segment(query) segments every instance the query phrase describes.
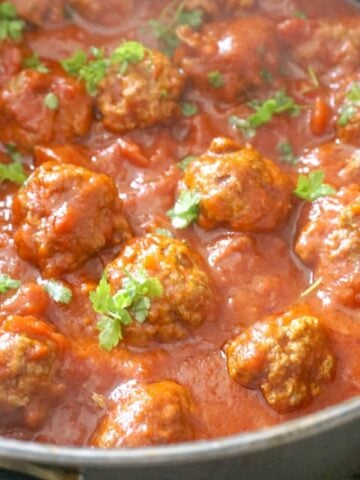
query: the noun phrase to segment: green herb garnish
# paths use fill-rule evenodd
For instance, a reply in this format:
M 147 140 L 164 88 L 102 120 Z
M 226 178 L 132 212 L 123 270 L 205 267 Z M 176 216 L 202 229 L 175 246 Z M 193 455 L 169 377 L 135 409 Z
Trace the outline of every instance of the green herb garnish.
M 111 55 L 110 60 L 112 64 L 118 64 L 120 68 L 120 73 L 125 74 L 128 68 L 129 64 L 137 64 L 143 60 L 145 56 L 146 49 L 142 43 L 135 41 L 129 41 L 125 42 L 119 47 L 115 49 Z
M 193 192 L 187 189 L 182 190 L 175 204 L 174 208 L 169 211 L 168 215 L 172 222 L 173 227 L 177 229 L 184 229 L 196 221 L 199 215 L 200 211 L 200 204 L 201 196 L 198 192 Z
M 163 289 L 161 283 L 157 278 L 151 277 L 143 270 L 130 275 L 127 271 L 122 284 L 122 288 L 114 294 L 112 294 L 110 285 L 104 275 L 100 281 L 96 290 L 90 293 L 90 301 L 95 312 L 101 315 L 97 327 L 100 332 L 99 339 L 100 346 L 105 350 L 110 351 L 117 346 L 123 338 L 122 331 L 122 326 L 130 325 L 134 320 L 139 323 L 143 323 L 147 319 L 151 305 L 151 300 L 162 295 Z
M 24 171 L 22 164 L 16 161 L 8 164 L 0 164 L 0 181 L 10 181 L 22 185 L 26 181 L 27 177 Z
M 229 120 L 230 124 L 241 130 L 246 137 L 251 138 L 256 135 L 256 129 L 270 122 L 274 115 L 279 115 L 284 113 L 288 113 L 292 116 L 297 116 L 300 112 L 300 107 L 296 104 L 292 98 L 288 96 L 283 90 L 279 90 L 273 97 L 262 102 L 257 100 L 252 101 L 247 104 L 254 109 L 256 112 L 246 118 L 241 118 L 234 116 L 230 117 Z
M 297 157 L 294 153 L 293 147 L 290 142 L 283 142 L 278 145 L 278 149 L 281 155 L 281 159 L 282 161 L 293 165 L 297 162 L 298 158 Z
M 44 100 L 44 103 L 47 108 L 51 110 L 57 110 L 59 107 L 59 98 L 53 93 L 51 92 L 47 94 Z
M 293 15 L 294 17 L 305 20 L 306 18 L 307 20 L 307 16 L 306 14 L 303 10 L 299 9 L 295 11 Z
M 190 117 L 196 115 L 198 112 L 198 108 L 195 104 L 188 102 L 184 102 L 181 104 L 181 108 L 182 114 L 186 117 Z
M 189 165 L 192 162 L 198 157 L 194 156 L 187 156 L 181 161 L 177 164 L 178 168 L 179 168 L 184 171 Z
M 222 88 L 224 85 L 224 79 L 223 74 L 218 71 L 213 71 L 209 73 L 208 74 L 208 82 L 215 88 Z
M 340 116 L 338 120 L 338 126 L 346 126 L 351 119 L 356 115 L 359 110 L 360 104 L 360 82 L 352 82 L 349 87 L 346 96 L 345 101 L 340 110 Z
M 61 282 L 53 280 L 43 280 L 40 282 L 43 288 L 54 301 L 58 303 L 67 304 L 71 302 L 73 296 L 72 291 Z
M 41 73 L 47 73 L 50 71 L 49 70 L 40 60 L 39 56 L 35 51 L 31 56 L 24 59 L 23 62 L 24 67 L 37 71 Z
M 164 228 L 157 228 L 155 231 L 156 234 L 159 235 L 164 236 L 170 238 L 174 238 L 174 237 L 173 233 L 169 230 Z
M 7 153 L 14 162 L 19 162 L 22 160 L 22 156 L 20 152 L 17 149 L 17 148 L 14 144 L 10 143 L 5 145 L 6 151 Z
M 323 171 L 319 170 L 308 173 L 310 174 L 306 175 L 299 175 L 296 188 L 294 192 L 298 197 L 302 199 L 310 202 L 324 196 L 335 194 L 336 190 L 331 186 L 325 183 L 324 182 L 325 175 Z
M 25 22 L 18 18 L 16 9 L 12 3 L 8 2 L 4 2 L 0 4 L 0 40 L 10 39 L 17 41 L 21 40 L 23 35 L 23 31 L 25 27 Z
M 9 275 L 5 274 L 0 274 L 0 294 L 5 293 L 12 289 L 17 289 L 21 286 L 21 282 L 18 280 L 12 279 Z

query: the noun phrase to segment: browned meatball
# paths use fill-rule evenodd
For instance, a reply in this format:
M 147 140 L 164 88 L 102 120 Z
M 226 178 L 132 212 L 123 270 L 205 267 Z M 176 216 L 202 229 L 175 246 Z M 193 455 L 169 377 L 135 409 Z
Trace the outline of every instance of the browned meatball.
M 56 375 L 66 347 L 66 342 L 64 337 L 56 332 L 49 326 L 33 317 L 10 316 L 0 325 L 0 406 L 2 413 L 3 421 L 6 421 L 6 414 L 10 414 L 20 410 L 23 415 L 23 420 L 28 427 L 35 427 L 44 420 L 53 401 L 63 392 L 64 386 L 57 380 Z
M 45 26 L 51 23 L 56 23 L 61 22 L 64 18 L 64 0 L 11 0 L 11 2 L 15 7 L 20 17 L 27 21 L 36 25 L 40 25 Z
M 177 32 L 183 43 L 177 50 L 175 54 L 175 61 L 184 71 L 186 77 L 203 92 L 209 92 L 229 102 L 236 100 L 241 93 L 250 88 L 262 85 L 261 71 L 266 70 L 273 73 L 278 66 L 279 58 L 279 48 L 274 24 L 264 17 L 253 17 L 239 18 L 231 21 L 206 24 L 200 32 L 194 31 L 188 26 L 180 27 Z M 213 72 L 219 72 L 224 80 L 221 88 L 214 88 L 208 76 Z
M 136 447 L 176 443 L 191 440 L 194 436 L 194 424 L 195 408 L 189 391 L 184 387 L 172 381 L 165 381 L 144 385 L 139 385 L 134 380 L 118 388 L 112 395 L 109 414 L 103 420 L 96 431 L 91 443 L 95 446 L 103 448 L 130 447 Z
M 132 274 L 144 268 L 150 277 L 159 278 L 164 290 L 160 297 L 153 300 L 147 320 L 141 324 L 134 322 L 129 326 L 125 327 L 125 338 L 129 343 L 141 346 L 145 345 L 152 339 L 162 342 L 169 342 L 178 340 L 187 336 L 191 328 L 198 326 L 211 317 L 212 311 L 212 290 L 209 277 L 202 267 L 202 261 L 199 256 L 188 247 L 185 242 L 159 235 L 149 234 L 141 238 L 135 239 L 129 242 L 118 257 L 106 269 L 111 286 L 114 291 L 121 289 L 125 270 Z
M 144 58 L 139 63 L 129 65 L 125 73 L 120 73 L 117 65 L 112 68 L 100 85 L 97 105 L 102 114 L 105 127 L 114 132 L 121 133 L 133 130 L 137 128 L 142 128 L 169 121 L 177 112 L 177 102 L 183 90 L 183 78 L 179 71 L 174 67 L 166 56 L 159 52 L 146 50 Z
M 318 319 L 307 312 L 298 308 L 290 311 L 280 316 L 272 316 L 254 324 L 245 330 L 227 345 L 226 350 L 228 370 L 231 378 L 245 387 L 254 388 L 260 387 L 265 399 L 272 408 L 280 413 L 285 413 L 308 405 L 314 397 L 320 394 L 323 384 L 330 382 L 334 374 L 335 360 L 327 344 L 327 340 Z
M 358 68 L 360 61 L 360 21 L 359 17 L 342 18 L 341 20 L 325 20 L 321 21 L 292 18 L 279 25 L 279 32 L 281 39 L 291 47 L 291 55 L 306 71 L 309 65 L 311 65 L 317 76 L 327 82 L 332 80 L 339 79 L 351 74 Z
M 13 207 L 15 222 L 18 228 L 15 234 L 15 241 L 21 257 L 38 265 L 45 277 L 54 277 L 78 268 L 91 257 L 107 246 L 120 243 L 124 238 L 128 238 L 129 229 L 122 212 L 122 205 L 115 185 L 111 179 L 105 175 L 91 172 L 84 168 L 68 164 L 60 165 L 54 162 L 49 162 L 37 168 L 16 196 Z
M 360 94 L 360 74 L 352 76 L 341 83 L 340 88 L 336 96 L 336 103 L 338 107 L 337 130 L 338 136 L 341 141 L 345 143 L 351 144 L 356 146 L 360 146 L 360 104 L 359 100 Z
M 333 299 L 351 308 L 358 308 L 360 304 L 360 186 L 355 185 L 342 189 L 334 196 L 321 198 L 312 204 L 309 211 L 305 213 L 305 223 L 300 232 L 295 247 L 295 251 L 304 262 L 315 270 L 316 277 L 322 279 L 320 287 L 327 298 Z
M 290 201 L 292 185 L 288 178 L 272 161 L 262 157 L 259 153 L 249 145 L 242 147 L 231 140 L 223 138 L 216 138 L 212 143 L 209 149 L 206 153 L 190 163 L 185 173 L 185 184 L 190 190 L 199 192 L 201 196 L 200 207 L 199 225 L 208 230 L 222 224 L 227 224 L 233 229 L 239 231 L 270 231 L 277 227 L 286 217 L 290 209 Z
M 104 8 L 104 0 L 69 0 L 68 3 L 76 12 L 86 19 L 97 24 L 115 26 L 123 23 L 126 18 L 133 12 L 135 6 L 135 2 L 128 0 L 106 0 L 106 8 Z
M 92 118 L 92 101 L 86 92 L 83 85 L 61 71 L 50 73 L 43 73 L 33 70 L 25 70 L 13 77 L 1 93 L 0 100 L 0 140 L 5 143 L 14 143 L 24 150 L 31 150 L 36 144 L 54 142 L 63 143 L 77 136 L 86 134 L 90 126 Z

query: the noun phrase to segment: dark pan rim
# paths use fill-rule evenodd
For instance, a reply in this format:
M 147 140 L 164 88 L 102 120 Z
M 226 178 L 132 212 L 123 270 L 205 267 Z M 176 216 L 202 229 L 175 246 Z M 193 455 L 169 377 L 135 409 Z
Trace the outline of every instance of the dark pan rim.
M 14 440 L 4 438 L 0 439 L 0 458 L 10 461 L 35 463 L 66 467 L 96 467 L 104 469 L 114 467 L 142 467 L 172 464 L 182 464 L 230 458 L 273 448 L 299 441 L 327 432 L 356 421 L 360 420 L 360 396 L 343 403 L 294 420 L 289 421 L 273 427 L 214 440 L 190 442 L 171 446 L 160 446 L 144 448 L 104 450 L 100 449 L 73 447 L 65 447 Z

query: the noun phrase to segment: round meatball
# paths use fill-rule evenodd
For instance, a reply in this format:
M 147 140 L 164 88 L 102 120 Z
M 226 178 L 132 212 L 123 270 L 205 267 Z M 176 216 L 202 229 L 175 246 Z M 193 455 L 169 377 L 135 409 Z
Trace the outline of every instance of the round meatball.
M 360 147 L 360 104 L 359 100 L 360 92 L 360 74 L 351 77 L 342 83 L 335 100 L 338 107 L 337 130 L 338 137 L 342 142 L 354 145 Z
M 182 92 L 184 82 L 181 74 L 165 55 L 157 51 L 146 50 L 143 60 L 135 64 L 129 64 L 125 73 L 119 71 L 118 65 L 113 66 L 99 87 L 99 94 L 97 100 L 97 105 L 103 116 L 103 122 L 106 128 L 117 133 L 122 133 L 139 128 L 143 128 L 168 121 L 176 114 L 178 107 L 177 102 Z
M 117 26 L 124 23 L 124 19 L 128 18 L 130 14 L 134 11 L 135 2 L 127 0 L 107 0 L 105 9 L 103 0 L 69 0 L 68 3 L 73 9 L 85 19 L 98 25 Z
M 163 286 L 163 294 L 158 298 L 153 299 L 147 320 L 143 323 L 134 322 L 130 325 L 125 327 L 125 338 L 128 343 L 143 346 L 151 340 L 156 340 L 162 342 L 169 342 L 179 340 L 189 335 L 189 329 L 200 325 L 212 315 L 212 289 L 209 277 L 202 267 L 202 261 L 199 256 L 188 247 L 185 242 L 159 235 L 149 234 L 143 237 L 135 239 L 129 242 L 118 257 L 106 269 L 108 277 L 113 291 L 121 289 L 125 272 L 134 273 L 145 269 L 149 276 L 158 278 Z
M 231 378 L 243 386 L 251 388 L 260 388 L 263 395 L 270 406 L 279 413 L 284 413 L 307 406 L 314 397 L 320 394 L 323 384 L 330 382 L 334 376 L 335 366 L 335 360 L 327 344 L 327 340 L 318 319 L 307 312 L 300 309 L 294 309 L 280 316 L 272 316 L 254 324 L 245 330 L 227 345 L 226 350 L 228 371 Z
M 172 381 L 163 381 L 146 385 L 139 385 L 134 380 L 121 386 L 112 394 L 109 413 L 100 424 L 95 433 L 91 443 L 95 446 L 103 448 L 130 447 L 139 447 L 175 443 L 192 440 L 194 436 L 194 428 L 195 408 L 189 391 L 184 387 Z
M 327 83 L 333 80 L 338 80 L 356 71 L 360 62 L 360 18 L 355 16 L 334 20 L 305 20 L 296 18 L 292 18 L 284 21 L 278 28 L 281 39 L 291 47 L 291 56 L 306 72 L 310 64 L 317 76 Z
M 223 138 L 216 138 L 206 153 L 190 163 L 185 172 L 185 184 L 190 190 L 199 192 L 201 196 L 198 224 L 205 229 L 211 229 L 222 224 L 228 225 L 236 231 L 269 231 L 275 229 L 286 217 L 290 210 L 292 185 L 289 179 L 272 161 L 262 157 L 259 153 L 249 145 L 242 147 L 231 140 Z
M 270 21 L 263 17 L 251 16 L 230 21 L 209 23 L 204 26 L 200 32 L 195 31 L 187 26 L 178 27 L 177 32 L 183 43 L 175 53 L 175 62 L 184 70 L 186 78 L 203 92 L 207 92 L 218 97 L 223 100 L 231 102 L 237 100 L 240 94 L 250 88 L 259 86 L 263 82 L 261 74 L 263 70 L 275 72 L 279 63 L 279 48 L 274 24 Z M 213 72 L 219 72 L 222 76 L 223 80 L 221 88 L 214 87 L 209 76 Z
M 356 308 L 360 307 L 360 186 L 355 185 L 341 189 L 336 195 L 321 198 L 311 204 L 309 211 L 305 212 L 305 222 L 299 233 L 295 247 L 295 251 L 304 262 L 315 270 L 316 277 L 321 278 L 321 287 L 330 298 L 348 307 Z
M 48 162 L 36 169 L 32 175 L 18 193 L 13 204 L 14 218 L 17 230 L 14 237 L 20 257 L 38 265 L 45 277 L 56 277 L 64 273 L 75 270 L 105 247 L 118 244 L 129 236 L 129 227 L 122 213 L 122 205 L 115 185 L 111 179 L 105 175 L 92 172 L 84 168 L 68 164 L 60 165 L 54 162 Z
M 92 102 L 83 85 L 71 77 L 60 71 L 56 73 L 43 73 L 33 70 L 25 70 L 13 77 L 1 93 L 0 100 L 0 140 L 4 143 L 14 143 L 24 150 L 31 150 L 37 143 L 65 143 L 77 136 L 85 135 L 89 130 L 92 119 Z
M 64 390 L 64 385 L 59 382 L 56 376 L 66 347 L 66 342 L 64 337 L 56 332 L 49 326 L 33 317 L 10 316 L 0 325 L 0 406 L 2 413 L 11 415 L 15 411 L 23 414 L 23 420 L 28 427 L 35 427 L 44 420 L 50 407 L 50 402 L 55 400 Z
M 19 16 L 28 22 L 38 25 L 45 26 L 51 23 L 56 23 L 61 22 L 64 18 L 64 0 L 11 0 L 11 2 L 15 7 Z

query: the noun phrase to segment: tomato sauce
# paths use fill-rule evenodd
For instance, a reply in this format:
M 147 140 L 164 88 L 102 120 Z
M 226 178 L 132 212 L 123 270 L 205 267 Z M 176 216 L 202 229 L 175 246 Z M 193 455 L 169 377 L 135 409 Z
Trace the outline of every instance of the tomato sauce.
M 228 375 L 223 347 L 226 342 L 248 326 L 268 315 L 278 313 L 301 301 L 300 297 L 313 281 L 312 271 L 303 264 L 294 251 L 294 244 L 307 204 L 295 199 L 289 220 L 274 232 L 245 234 L 223 227 L 206 231 L 195 225 L 183 230 L 174 230 L 166 212 L 173 207 L 183 173 L 176 164 L 188 155 L 199 156 L 207 150 L 214 137 L 225 136 L 244 144 L 244 138 L 227 120 L 232 115 L 243 116 L 249 113 L 246 100 L 230 103 L 215 100 L 199 89 L 188 87 L 182 97 L 198 106 L 198 113 L 190 117 L 179 117 L 169 123 L 120 135 L 107 131 L 100 121 L 93 120 L 89 135 L 77 139 L 78 148 L 100 169 L 114 180 L 124 204 L 124 212 L 136 236 L 141 236 L 157 227 L 171 230 L 177 238 L 186 240 L 203 258 L 215 288 L 215 318 L 194 330 L 188 338 L 175 343 L 155 344 L 143 349 L 121 345 L 108 354 L 98 346 L 97 316 L 89 301 L 89 293 L 99 281 L 104 268 L 120 252 L 118 247 L 106 249 L 75 271 L 61 277 L 73 290 L 73 301 L 65 306 L 50 300 L 46 312 L 47 321 L 65 336 L 71 346 L 61 373 L 66 390 L 60 402 L 54 404 L 42 425 L 34 431 L 14 424 L 0 427 L 0 434 L 6 437 L 63 445 L 88 445 L 97 424 L 104 415 L 103 405 L 95 400 L 100 396 L 107 397 L 113 389 L 128 380 L 151 381 L 170 379 L 190 388 L 202 418 L 196 432 L 196 438 L 215 438 L 271 426 L 321 409 L 360 394 L 360 336 L 359 309 L 342 306 L 331 300 L 324 303 L 316 291 L 306 297 L 305 303 L 321 314 L 337 363 L 335 378 L 307 408 L 281 415 L 269 407 L 258 390 L 247 389 L 234 382 Z M 325 84 L 312 86 L 303 70 L 291 63 L 287 74 L 275 76 L 275 85 L 259 87 L 256 98 L 266 98 L 281 87 L 301 105 L 301 114 L 296 117 L 281 114 L 259 129 L 250 143 L 265 156 L 276 162 L 296 183 L 297 174 L 306 172 L 319 157 L 311 157 L 316 148 L 337 141 L 333 123 L 333 92 Z M 77 13 L 61 25 L 33 29 L 26 33 L 24 42 L 43 59 L 59 61 L 73 54 L 77 48 L 88 49 L 92 46 L 112 49 L 125 39 L 136 39 L 155 49 L 158 43 L 144 26 L 149 19 L 158 17 L 166 4 L 163 0 L 150 1 L 140 1 L 135 13 L 115 27 L 94 23 Z M 0 185 L 0 270 L 25 283 L 38 281 L 40 274 L 36 267 L 20 258 L 14 245 L 11 207 L 17 187 L 7 182 Z M 359 16 L 357 9 L 340 0 L 315 2 L 303 0 L 296 3 L 311 18 L 340 19 L 345 16 Z M 46 145 L 24 159 L 30 171 L 50 156 L 54 145 Z M 1 300 L 3 311 L 17 312 L 23 308 L 24 298 L 9 291 Z M 289 141 L 300 161 L 294 165 L 281 161 L 278 144 Z M 338 185 L 338 170 L 330 166 L 326 171 L 326 181 Z M 272 16 L 271 8 L 255 7 L 255 14 Z M 37 305 L 38 297 L 30 292 L 29 304 Z M 124 140 L 138 145 L 129 153 L 129 143 L 123 144 Z M 345 150 L 354 151 L 356 147 L 344 146 Z M 321 99 L 327 104 L 321 112 Z M 227 14 L 222 14 L 222 21 L 228 21 Z

